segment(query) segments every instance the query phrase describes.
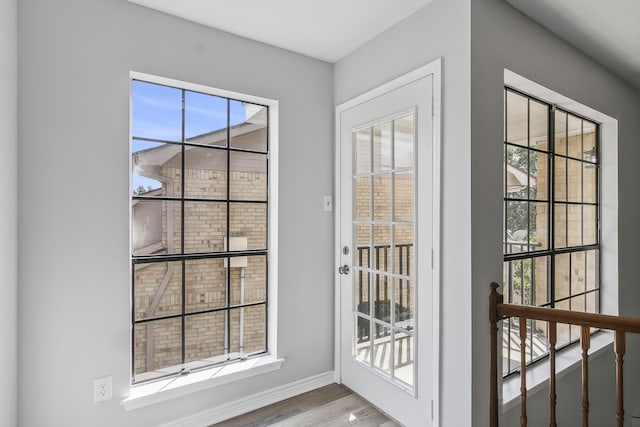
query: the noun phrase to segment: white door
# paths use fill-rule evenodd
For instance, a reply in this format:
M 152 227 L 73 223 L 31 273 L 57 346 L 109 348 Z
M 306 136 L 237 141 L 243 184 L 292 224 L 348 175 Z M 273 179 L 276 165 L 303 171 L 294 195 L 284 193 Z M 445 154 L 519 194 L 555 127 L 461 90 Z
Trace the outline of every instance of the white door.
M 433 251 L 437 249 L 437 212 L 434 213 L 437 179 L 437 152 L 434 147 L 433 89 L 435 76 L 423 73 L 420 77 L 407 77 L 391 82 L 381 89 L 338 107 L 337 117 L 339 130 L 337 180 L 339 230 L 337 236 L 339 268 L 338 283 L 339 327 L 338 350 L 340 381 L 404 425 L 425 427 L 434 425 L 434 394 L 437 390 L 437 343 L 434 329 L 437 310 L 437 281 L 433 266 Z

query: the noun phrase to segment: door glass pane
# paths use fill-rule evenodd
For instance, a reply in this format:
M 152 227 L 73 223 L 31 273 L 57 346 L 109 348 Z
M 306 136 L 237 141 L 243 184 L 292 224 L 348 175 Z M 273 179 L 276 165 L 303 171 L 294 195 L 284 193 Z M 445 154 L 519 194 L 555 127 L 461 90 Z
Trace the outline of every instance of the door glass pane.
M 406 276 L 414 277 L 414 246 L 413 225 L 396 225 L 393 227 L 394 231 L 394 273 Z
M 368 223 L 364 225 L 356 225 L 355 227 L 355 237 L 354 235 L 355 245 L 354 260 L 353 265 L 357 266 L 366 267 L 370 267 L 370 257 L 371 227 Z
M 394 286 L 394 299 L 395 317 L 394 326 L 399 327 L 405 330 L 410 331 L 414 329 L 414 299 L 415 293 L 413 280 L 401 279 L 395 279 Z
M 394 169 L 405 168 L 413 168 L 414 158 L 413 154 L 414 150 L 414 117 L 413 114 L 394 120 Z
M 379 221 L 391 221 L 391 174 L 384 174 L 373 177 L 373 201 L 374 199 L 373 208 L 373 212 L 374 220 Z
M 413 172 L 403 172 L 394 174 L 394 221 L 412 221 L 414 208 L 413 203 L 414 196 L 413 193 Z
M 367 315 L 370 315 L 370 301 L 369 297 L 370 293 L 370 272 L 363 270 L 356 270 L 354 279 L 356 280 L 354 292 L 354 298 L 355 310 L 360 313 Z
M 392 135 L 391 121 L 379 125 L 373 128 L 373 172 L 379 172 L 385 170 L 391 169 L 392 163 L 391 149 Z
M 395 329 L 394 332 L 394 340 L 393 344 L 394 350 L 394 377 L 411 386 L 414 384 L 414 365 L 413 354 L 414 342 L 413 335 L 407 332 L 407 331 Z
M 355 316 L 355 341 L 354 345 L 356 358 L 370 365 L 371 357 L 371 338 L 370 336 L 371 324 L 370 320 L 362 316 Z
M 354 165 L 355 173 L 358 175 L 371 172 L 371 128 L 366 129 L 353 133 L 354 149 L 355 152 L 354 157 Z
M 373 289 L 372 296 L 374 300 L 374 312 L 372 313 L 374 318 L 383 322 L 388 323 L 392 322 L 392 310 L 390 297 L 392 292 L 392 280 L 389 275 L 381 274 L 375 274 L 373 283 L 372 284 Z
M 371 176 L 365 176 L 363 177 L 358 177 L 354 178 L 354 199 L 355 219 L 359 221 L 367 220 L 371 220 Z
M 391 380 L 401 382 L 404 387 L 413 385 L 414 336 L 415 294 L 415 243 L 414 239 L 415 209 L 415 142 L 414 113 L 353 132 L 352 140 L 354 153 L 352 192 L 353 199 L 352 222 L 355 249 L 352 254 L 354 315 L 355 324 L 354 345 L 354 357 L 369 364 L 388 375 Z
M 373 324 L 374 330 L 372 360 L 374 367 L 387 373 L 391 373 L 391 355 L 393 351 L 391 336 L 391 328 L 375 322 Z

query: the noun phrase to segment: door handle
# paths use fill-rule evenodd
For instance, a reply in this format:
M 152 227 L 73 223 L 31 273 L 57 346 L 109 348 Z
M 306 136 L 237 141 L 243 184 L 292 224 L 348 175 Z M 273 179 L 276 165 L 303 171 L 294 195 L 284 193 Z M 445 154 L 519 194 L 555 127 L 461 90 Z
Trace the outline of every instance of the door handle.
M 339 267 L 338 270 L 339 273 L 342 274 L 346 275 L 349 274 L 350 270 L 349 265 L 345 264 L 345 265 Z

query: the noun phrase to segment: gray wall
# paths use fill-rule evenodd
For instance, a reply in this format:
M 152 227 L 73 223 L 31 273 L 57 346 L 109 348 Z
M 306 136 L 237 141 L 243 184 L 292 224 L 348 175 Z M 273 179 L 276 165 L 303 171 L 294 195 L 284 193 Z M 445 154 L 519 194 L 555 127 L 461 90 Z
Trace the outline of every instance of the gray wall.
M 19 191 L 20 239 L 19 262 L 19 413 L 21 426 L 150 426 L 174 420 L 251 394 L 333 369 L 333 215 L 323 212 L 322 195 L 333 193 L 333 80 L 332 65 L 210 29 L 118 0 L 21 0 L 19 6 Z M 282 370 L 126 413 L 118 401 L 128 395 L 130 355 L 129 326 L 130 312 L 128 218 L 128 164 L 129 70 L 143 72 L 280 100 L 280 209 L 279 352 L 286 360 Z M 93 404 L 92 379 L 113 374 L 114 399 L 101 404 Z
M 473 335 L 476 339 L 473 346 L 473 403 L 474 425 L 485 425 L 488 418 L 488 402 L 485 396 L 488 390 L 487 368 L 489 364 L 488 284 L 492 281 L 501 281 L 502 192 L 503 70 L 507 68 L 550 89 L 617 119 L 619 126 L 619 304 L 621 315 L 640 316 L 640 288 L 637 284 L 637 243 L 640 238 L 640 229 L 637 225 L 637 213 L 640 208 L 640 199 L 638 195 L 639 169 L 636 164 L 640 154 L 638 139 L 640 132 L 640 95 L 630 86 L 514 9 L 502 0 L 473 0 L 471 12 L 471 133 L 472 137 L 471 152 L 472 271 Z M 639 358 L 637 339 L 630 344 L 626 367 L 627 379 L 627 413 L 631 414 L 636 394 Z M 612 371 L 592 381 L 592 391 L 596 393 L 607 390 L 612 379 Z M 579 390 L 577 375 L 571 375 L 563 386 Z M 565 412 L 576 409 L 560 405 L 561 417 L 569 417 Z M 611 394 L 601 393 L 602 398 L 611 398 Z
M 0 210 L 0 293 L 0 366 L 6 367 L 0 386 L 0 425 L 12 426 L 17 424 L 17 279 L 17 124 L 17 0 L 0 0 L 0 180 L 3 184 L 3 199 Z
M 441 304 L 441 359 L 441 426 L 462 426 L 471 424 L 471 324 L 471 257 L 469 236 L 471 223 L 470 212 L 470 137 L 469 132 L 470 104 L 469 0 L 433 0 L 425 8 L 366 44 L 335 64 L 335 100 L 338 104 L 438 58 L 443 57 L 442 145 Z

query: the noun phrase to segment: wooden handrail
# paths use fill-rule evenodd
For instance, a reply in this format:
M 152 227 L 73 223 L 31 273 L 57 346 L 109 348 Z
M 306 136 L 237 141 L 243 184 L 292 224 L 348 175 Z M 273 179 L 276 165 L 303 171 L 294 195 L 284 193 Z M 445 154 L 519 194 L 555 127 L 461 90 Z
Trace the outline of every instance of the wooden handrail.
M 498 338 L 498 322 L 503 319 L 513 317 L 519 319 L 521 356 L 521 403 L 520 426 L 527 426 L 526 401 L 527 397 L 526 382 L 526 367 L 524 357 L 525 340 L 527 335 L 526 326 L 527 320 L 544 321 L 548 322 L 549 328 L 550 391 L 549 395 L 550 415 L 549 426 L 556 427 L 556 382 L 555 365 L 557 336 L 556 327 L 557 323 L 581 326 L 582 392 L 582 404 L 583 426 L 588 426 L 589 401 L 588 394 L 588 351 L 590 347 L 590 327 L 615 331 L 615 341 L 614 348 L 616 364 L 616 426 L 622 427 L 624 420 L 623 395 L 623 358 L 625 351 L 625 333 L 640 333 L 640 319 L 635 318 L 571 311 L 552 308 L 536 307 L 503 303 L 503 296 L 497 292 L 498 284 L 492 282 L 490 298 L 491 346 L 490 389 L 490 427 L 498 427 L 498 353 L 499 349 Z
M 552 308 L 538 307 L 510 304 L 498 303 L 496 307 L 498 318 L 513 317 L 523 317 L 527 319 L 545 321 L 552 321 L 558 323 L 562 323 L 581 326 L 587 326 L 601 329 L 614 330 L 640 334 L 640 319 L 625 317 L 600 314 L 579 312 Z

